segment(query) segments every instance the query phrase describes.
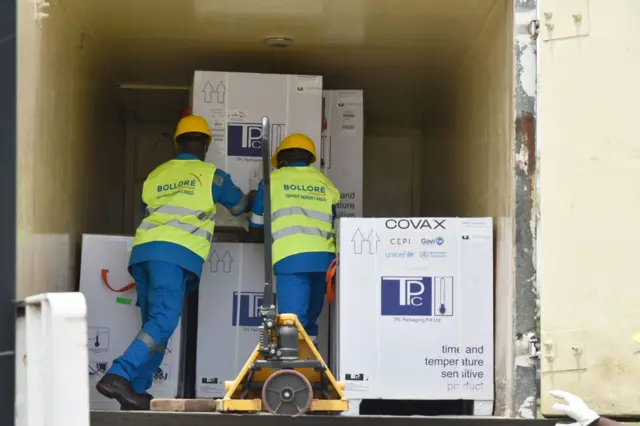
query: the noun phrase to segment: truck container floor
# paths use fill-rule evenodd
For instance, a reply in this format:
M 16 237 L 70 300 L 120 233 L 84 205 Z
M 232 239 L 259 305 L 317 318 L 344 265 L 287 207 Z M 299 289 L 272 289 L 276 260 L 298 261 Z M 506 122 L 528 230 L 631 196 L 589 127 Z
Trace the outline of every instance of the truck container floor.
M 176 412 L 125 412 L 91 411 L 91 426 L 136 426 L 140 425 L 167 426 L 286 426 L 290 425 L 303 426 L 325 426 L 329 425 L 342 426 L 397 426 L 401 425 L 418 426 L 468 426 L 471 420 L 474 426 L 555 426 L 558 420 L 533 420 L 492 417 L 461 416 L 455 417 L 432 417 L 412 416 L 408 417 L 388 416 L 336 416 L 308 415 L 295 418 L 289 417 L 255 414 L 190 413 Z

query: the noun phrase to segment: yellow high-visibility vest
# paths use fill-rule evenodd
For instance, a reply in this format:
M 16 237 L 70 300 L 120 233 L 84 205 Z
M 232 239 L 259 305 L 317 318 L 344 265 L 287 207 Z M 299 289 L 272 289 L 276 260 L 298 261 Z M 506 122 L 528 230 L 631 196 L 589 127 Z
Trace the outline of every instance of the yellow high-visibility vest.
M 170 160 L 153 170 L 143 184 L 142 199 L 147 206 L 147 216 L 137 228 L 133 246 L 158 241 L 178 244 L 194 252 L 204 260 L 208 258 L 214 231 L 216 209 L 212 193 L 212 187 L 216 167 L 212 164 L 197 160 Z
M 314 167 L 283 167 L 271 173 L 271 211 L 273 246 L 272 252 L 273 258 L 273 264 L 286 257 L 300 253 L 311 252 L 328 252 L 335 253 L 335 233 L 332 222 L 332 206 L 340 200 L 340 193 L 330 180 Z

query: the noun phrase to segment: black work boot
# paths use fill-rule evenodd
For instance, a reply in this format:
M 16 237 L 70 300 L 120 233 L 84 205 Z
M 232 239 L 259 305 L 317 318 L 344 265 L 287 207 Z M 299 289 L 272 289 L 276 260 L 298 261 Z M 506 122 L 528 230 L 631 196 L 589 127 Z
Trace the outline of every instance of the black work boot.
M 150 411 L 150 401 L 151 399 L 143 395 L 139 395 L 133 390 L 129 381 L 124 378 L 117 375 L 107 373 L 103 377 L 96 385 L 97 392 L 110 399 L 115 399 L 120 403 L 121 407 L 126 407 L 127 410 L 131 410 Z
M 137 410 L 140 408 L 133 407 L 129 405 L 127 405 L 121 404 L 121 411 L 128 411 Z M 149 403 L 153 398 L 154 397 L 150 394 L 146 392 L 142 394 L 136 394 L 140 397 L 143 397 L 149 400 Z

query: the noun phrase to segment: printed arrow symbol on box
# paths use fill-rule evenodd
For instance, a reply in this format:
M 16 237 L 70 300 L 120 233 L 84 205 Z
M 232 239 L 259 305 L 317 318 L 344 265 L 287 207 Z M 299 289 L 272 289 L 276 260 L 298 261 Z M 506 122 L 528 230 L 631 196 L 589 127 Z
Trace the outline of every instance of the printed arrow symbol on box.
M 210 81 L 207 81 L 202 91 L 204 94 L 204 102 L 207 103 L 211 103 L 212 99 L 212 96 L 215 91 Z
M 211 252 L 210 260 L 211 266 L 211 272 L 215 272 L 214 273 L 218 271 L 218 265 L 221 261 L 215 249 Z
M 229 251 L 227 250 L 224 255 L 222 259 L 223 265 L 223 271 L 226 273 L 230 273 L 231 269 L 231 264 L 233 261 L 233 259 Z
M 222 81 L 216 86 L 215 93 L 217 93 L 217 103 L 224 103 L 224 98 L 226 89 Z
M 378 244 L 380 240 L 376 232 L 375 233 L 373 228 L 366 239 L 366 240 L 369 244 L 369 254 L 373 254 L 377 252 Z M 374 242 L 375 244 L 375 249 L 374 246 Z
M 362 254 L 363 248 L 363 243 L 365 239 L 360 229 L 358 228 L 354 234 L 351 240 L 353 243 L 354 250 L 354 254 Z

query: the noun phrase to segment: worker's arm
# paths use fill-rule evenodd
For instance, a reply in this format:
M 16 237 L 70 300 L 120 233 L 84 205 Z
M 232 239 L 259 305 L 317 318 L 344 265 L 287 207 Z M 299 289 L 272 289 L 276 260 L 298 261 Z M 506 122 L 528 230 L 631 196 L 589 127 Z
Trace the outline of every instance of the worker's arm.
M 253 241 L 260 242 L 264 242 L 264 205 L 263 200 L 264 186 L 263 181 L 260 181 L 257 192 L 253 199 L 252 211 L 249 217 L 249 233 Z
M 582 426 L 622 426 L 621 423 L 605 418 L 600 417 L 595 411 L 591 410 L 583 400 L 577 396 L 567 392 L 557 390 L 549 392 L 553 396 L 565 403 L 555 403 L 552 408 L 556 411 L 569 417 L 576 421 L 576 423 L 571 425 Z
M 229 174 L 219 169 L 216 169 L 212 188 L 213 201 L 222 205 L 228 209 L 233 216 L 239 216 L 251 209 L 250 198 L 241 191 L 234 183 Z
M 141 202 L 141 206 L 140 204 L 141 210 L 141 211 L 144 215 L 146 218 L 146 214 L 147 204 L 142 201 Z
M 333 204 L 332 207 L 332 227 L 335 229 L 337 217 L 337 204 Z

